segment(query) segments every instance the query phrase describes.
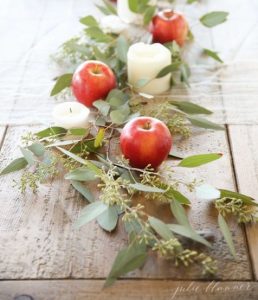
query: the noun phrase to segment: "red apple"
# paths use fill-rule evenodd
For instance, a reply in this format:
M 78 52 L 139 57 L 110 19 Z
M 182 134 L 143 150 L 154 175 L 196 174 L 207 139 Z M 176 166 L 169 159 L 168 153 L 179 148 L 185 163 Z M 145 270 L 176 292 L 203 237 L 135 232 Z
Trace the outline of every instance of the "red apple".
M 165 124 L 159 120 L 155 118 L 147 117 L 139 117 L 134 119 L 133 119 L 126 124 L 121 133 L 120 140 L 120 144 L 121 150 L 126 159 L 128 159 L 131 166 L 138 168 L 144 168 L 148 165 L 150 165 L 155 169 L 167 158 L 172 146 L 172 138 L 169 130 Z
M 187 37 L 188 31 L 188 25 L 186 20 L 183 15 L 177 12 L 170 9 L 165 10 L 161 11 L 155 16 L 154 16 L 152 20 L 151 31 L 153 35 L 153 42 L 158 42 L 163 44 L 168 42 L 175 41 L 181 46 L 183 46 Z
M 91 107 L 94 101 L 101 99 L 105 99 L 107 95 L 110 91 L 116 87 L 116 78 L 113 72 L 110 67 L 103 63 L 99 61 L 90 60 L 81 64 L 76 70 L 73 75 L 72 82 L 72 90 L 74 95 L 78 101 L 87 106 Z

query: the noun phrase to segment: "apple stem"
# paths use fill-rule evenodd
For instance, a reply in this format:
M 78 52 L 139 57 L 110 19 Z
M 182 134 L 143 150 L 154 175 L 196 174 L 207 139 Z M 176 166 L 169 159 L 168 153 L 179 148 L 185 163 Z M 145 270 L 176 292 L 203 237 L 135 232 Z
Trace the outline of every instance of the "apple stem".
M 173 10 L 166 10 L 168 11 L 164 11 L 163 14 L 167 19 L 170 19 L 172 16 L 173 18 L 174 12 Z
M 150 122 L 146 122 L 143 127 L 143 129 L 149 130 L 151 127 L 151 123 Z

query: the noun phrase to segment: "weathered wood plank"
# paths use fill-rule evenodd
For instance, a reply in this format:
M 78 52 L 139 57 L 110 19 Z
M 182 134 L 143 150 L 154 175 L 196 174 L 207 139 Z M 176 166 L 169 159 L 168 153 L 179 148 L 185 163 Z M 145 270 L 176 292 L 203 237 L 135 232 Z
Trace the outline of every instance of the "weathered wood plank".
M 8 281 L 0 282 L 0 294 L 1 300 L 30 300 L 34 299 L 41 300 L 90 300 L 94 299 L 103 300 L 109 299 L 114 300 L 130 300 L 134 299 L 141 300 L 171 300 L 175 299 L 182 300 L 192 299 L 205 300 L 226 300 L 230 299 L 235 300 L 239 299 L 254 300 L 258 298 L 258 283 L 252 282 L 221 282 L 179 281 L 157 280 L 153 281 L 147 280 L 120 280 L 112 288 L 103 289 L 104 280 L 60 280 L 42 281 Z
M 218 26 L 212 28 L 213 44 L 213 49 L 219 52 L 219 54 L 224 61 L 225 65 L 218 65 L 216 73 L 218 76 L 221 89 L 219 93 L 223 99 L 223 105 L 220 109 L 220 113 L 225 112 L 225 123 L 230 124 L 258 124 L 258 108 L 257 103 L 258 87 L 258 83 L 256 79 L 258 75 L 258 65 L 257 56 L 258 42 L 257 31 L 258 27 L 257 18 L 257 1 L 249 0 L 243 1 L 239 0 L 229 1 L 219 0 L 217 1 L 209 1 L 208 4 L 210 11 L 225 11 L 229 12 L 228 21 Z M 210 85 L 216 85 L 216 82 L 212 81 Z
M 117 252 L 125 244 L 126 236 L 121 227 L 114 234 L 108 234 L 104 232 L 93 222 L 79 230 L 73 228 L 72 223 L 77 219 L 80 210 L 86 203 L 73 191 L 68 182 L 61 179 L 61 174 L 58 179 L 46 185 L 40 187 L 39 193 L 35 196 L 29 192 L 22 196 L 18 189 L 13 187 L 13 179 L 18 180 L 20 174 L 12 174 L 1 179 L 0 186 L 0 254 L 0 267 L 1 271 L 0 278 L 5 279 L 42 278 L 102 278 L 107 276 Z M 197 200 L 192 194 L 193 206 L 189 213 L 193 226 L 197 229 L 209 229 L 214 236 L 214 246 L 208 253 L 218 259 L 219 269 L 218 278 L 225 280 L 246 280 L 251 279 L 251 275 L 243 231 L 235 224 L 230 224 L 238 252 L 237 261 L 232 260 L 225 243 L 218 229 L 216 218 L 216 213 L 211 207 L 210 203 Z M 234 183 L 225 132 L 208 133 L 203 131 L 194 133 L 191 139 L 186 141 L 175 141 L 175 147 L 184 155 L 197 153 L 214 152 L 221 152 L 225 154 L 222 159 L 209 165 L 193 170 L 177 171 L 184 180 L 191 181 L 197 176 L 203 178 L 212 185 L 223 188 L 234 189 Z M 128 277 L 153 278 L 198 279 L 203 278 L 198 267 L 193 267 L 186 271 L 184 268 L 177 268 L 152 254 L 143 269 L 131 273 Z M 3 148 L 0 163 L 2 167 L 13 158 L 18 157 L 17 142 L 24 131 L 29 129 L 24 127 L 12 127 L 8 129 Z M 167 213 L 168 207 L 141 199 L 151 214 L 155 214 L 167 221 L 171 221 L 171 215 Z
M 258 200 L 257 194 L 258 188 L 258 130 L 258 126 L 244 126 L 236 125 L 229 127 L 230 138 L 232 147 L 233 157 L 239 191 L 247 194 L 253 197 Z M 258 225 L 251 225 L 246 227 L 247 236 L 250 254 L 252 259 L 252 264 L 254 271 L 256 280 L 258 280 L 258 259 L 257 255 L 258 251 Z
M 67 40 L 78 34 L 84 28 L 79 22 L 79 18 L 83 16 L 91 13 L 95 15 L 99 14 L 97 9 L 94 4 L 94 1 L 80 1 L 66 0 L 61 3 L 57 0 L 47 0 L 32 4 L 25 0 L 21 0 L 14 6 L 12 0 L 1 1 L 0 8 L 0 22 L 1 44 L 6 46 L 0 48 L 0 64 L 1 74 L 0 83 L 1 105 L 4 109 L 0 109 L 0 124 L 37 124 L 51 121 L 50 112 L 55 103 L 50 96 L 50 91 L 54 83 L 53 78 L 65 71 L 58 69 L 50 59 L 50 55 L 55 53 L 60 45 Z

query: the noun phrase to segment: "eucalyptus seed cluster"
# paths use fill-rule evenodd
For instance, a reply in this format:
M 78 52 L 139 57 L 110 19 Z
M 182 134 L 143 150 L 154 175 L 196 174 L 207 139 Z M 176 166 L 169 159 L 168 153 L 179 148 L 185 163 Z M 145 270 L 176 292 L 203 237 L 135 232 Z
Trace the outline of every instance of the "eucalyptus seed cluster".
M 158 240 L 155 244 L 152 249 L 153 251 L 157 251 L 161 256 L 169 259 L 174 258 L 175 258 L 182 249 L 182 246 L 180 242 L 176 238 L 172 238 L 168 240 Z
M 204 274 L 215 274 L 217 270 L 217 265 L 216 261 L 209 256 L 205 255 L 204 253 L 200 253 L 194 250 L 188 249 L 184 249 L 178 239 L 172 238 L 168 240 L 160 240 L 153 246 L 152 250 L 157 251 L 162 256 L 167 259 L 174 260 L 176 266 L 182 264 L 186 267 L 196 263 L 202 266 Z
M 177 134 L 181 135 L 185 138 L 187 138 L 191 136 L 191 131 L 188 125 L 186 118 L 182 115 L 178 114 L 173 114 L 166 123 L 172 135 L 176 135 Z
M 110 166 L 107 171 L 103 168 L 102 169 L 101 174 L 96 177 L 99 177 L 101 181 L 102 182 L 97 185 L 101 188 L 101 193 L 99 197 L 102 202 L 110 206 L 112 206 L 117 205 L 123 209 L 126 205 L 130 203 L 130 200 L 126 197 L 128 197 L 126 193 L 124 191 L 128 186 L 128 182 L 124 180 L 120 177 L 116 177 L 119 175 L 117 171 L 115 166 Z
M 63 166 L 66 170 L 71 171 L 79 167 L 80 165 L 77 161 L 72 158 L 68 157 L 64 155 L 58 155 L 57 153 L 57 155 L 62 163 Z M 89 154 L 89 152 L 87 150 L 87 146 L 86 146 L 81 149 L 80 153 L 77 154 L 77 156 L 85 159 L 86 160 Z
M 127 209 L 122 219 L 125 222 L 132 222 L 136 220 L 136 221 L 140 221 L 140 218 L 144 215 L 143 208 L 144 210 L 144 206 L 140 204 L 136 204 L 138 205 L 129 208 L 129 206 Z
M 39 184 L 47 180 L 48 179 L 55 177 L 58 173 L 58 169 L 57 167 L 58 161 L 57 157 L 51 156 L 51 158 L 47 161 L 49 162 L 39 162 L 35 168 L 35 170 L 31 172 L 29 171 L 24 172 L 22 176 L 21 176 L 19 188 L 23 194 L 27 190 L 25 189 L 29 188 L 34 192 L 32 193 L 36 193 L 38 188 Z
M 258 210 L 256 206 L 250 205 L 245 204 L 243 200 L 241 199 L 226 197 L 225 197 L 215 201 L 215 206 L 218 211 L 224 216 L 231 214 L 232 215 L 236 217 L 238 222 L 240 223 L 257 222 L 258 220 Z
M 184 249 L 182 252 L 177 255 L 176 260 L 176 265 L 180 260 L 181 264 L 182 262 L 186 267 L 194 263 L 197 263 L 201 265 L 203 269 L 203 274 L 215 274 L 217 270 L 217 264 L 216 260 L 215 260 L 203 253 L 198 253 L 197 251 L 189 249 Z
M 30 132 L 27 133 L 21 137 L 22 145 L 26 147 L 33 143 L 34 142 L 38 140 L 38 139 L 34 133 Z
M 52 56 L 55 61 L 60 64 L 66 63 L 69 64 L 77 64 L 85 60 L 92 59 L 93 57 L 89 49 L 91 46 L 89 43 L 85 42 L 82 36 L 76 36 L 68 40 L 60 47 L 58 52 L 54 55 Z
M 169 186 L 163 182 L 161 180 L 158 176 L 145 172 L 140 175 L 142 184 L 148 185 L 162 189 L 167 190 L 169 189 Z M 146 199 L 161 201 L 159 202 L 165 203 L 169 201 L 165 193 L 161 193 L 149 192 L 144 194 Z

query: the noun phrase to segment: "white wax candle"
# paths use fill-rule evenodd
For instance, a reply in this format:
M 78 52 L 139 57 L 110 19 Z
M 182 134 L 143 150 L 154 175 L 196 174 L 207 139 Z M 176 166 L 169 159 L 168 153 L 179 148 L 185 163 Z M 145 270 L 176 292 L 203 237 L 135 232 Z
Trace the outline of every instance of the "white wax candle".
M 118 15 L 124 22 L 137 24 L 141 25 L 143 22 L 143 17 L 141 14 L 137 14 L 133 12 L 130 10 L 128 0 L 117 0 L 117 11 Z M 157 1 L 158 0 L 152 0 L 148 3 L 151 5 L 156 5 Z
M 155 78 L 160 71 L 165 67 L 171 64 L 172 60 L 170 51 L 164 46 L 158 43 L 152 44 L 137 43 L 132 45 L 129 49 L 127 58 L 128 78 L 129 83 L 134 86 L 137 91 L 140 92 L 150 94 L 158 94 L 162 93 L 166 91 L 170 88 L 170 83 L 171 75 L 169 74 L 163 77 L 156 79 Z M 150 80 L 147 84 L 141 87 L 136 87 L 140 79 Z
M 82 104 L 77 102 L 65 102 L 59 104 L 54 107 L 52 115 L 56 126 L 59 126 L 67 129 L 76 128 L 87 128 L 89 120 L 89 118 L 90 110 Z

